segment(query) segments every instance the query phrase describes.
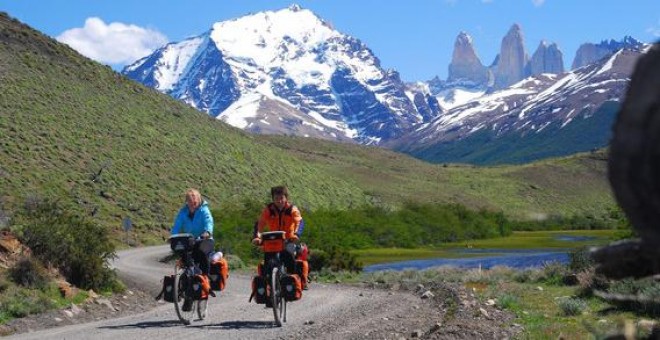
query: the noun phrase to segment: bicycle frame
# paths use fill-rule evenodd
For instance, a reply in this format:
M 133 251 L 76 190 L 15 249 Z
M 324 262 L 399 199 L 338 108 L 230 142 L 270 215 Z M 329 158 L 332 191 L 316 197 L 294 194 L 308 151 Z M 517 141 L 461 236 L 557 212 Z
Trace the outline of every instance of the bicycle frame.
M 193 259 L 192 252 L 195 241 L 191 234 L 177 234 L 170 237 L 171 247 L 178 257 L 174 267 L 175 280 L 174 283 L 174 303 L 176 313 L 181 322 L 186 325 L 190 324 L 196 311 L 200 320 L 205 318 L 208 300 L 197 300 L 193 298 L 193 286 L 192 284 L 194 277 L 198 270 Z M 189 302 L 189 307 L 183 308 Z
M 282 326 L 282 322 L 286 322 L 286 306 L 287 302 L 284 298 L 281 285 L 281 277 L 286 274 L 286 266 L 281 258 L 281 254 L 284 249 L 284 232 L 270 232 L 262 234 L 262 248 L 264 251 L 264 266 L 262 270 L 262 276 L 264 277 L 270 293 L 271 302 L 273 310 L 275 322 L 277 326 Z

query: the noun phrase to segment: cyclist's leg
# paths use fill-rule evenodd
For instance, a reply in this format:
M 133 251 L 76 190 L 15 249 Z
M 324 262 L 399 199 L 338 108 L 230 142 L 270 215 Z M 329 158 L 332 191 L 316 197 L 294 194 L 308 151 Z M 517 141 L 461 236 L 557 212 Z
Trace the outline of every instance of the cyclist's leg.
M 203 252 L 200 248 L 200 242 L 196 242 L 196 243 L 193 249 L 192 254 L 194 261 L 198 264 L 201 271 L 208 276 L 210 271 L 210 267 L 209 254 Z M 213 242 L 213 240 L 206 240 L 209 241 Z
M 292 274 L 297 273 L 296 268 L 296 263 L 294 257 L 289 253 L 290 252 L 284 251 L 280 253 L 280 257 L 284 263 L 288 274 Z

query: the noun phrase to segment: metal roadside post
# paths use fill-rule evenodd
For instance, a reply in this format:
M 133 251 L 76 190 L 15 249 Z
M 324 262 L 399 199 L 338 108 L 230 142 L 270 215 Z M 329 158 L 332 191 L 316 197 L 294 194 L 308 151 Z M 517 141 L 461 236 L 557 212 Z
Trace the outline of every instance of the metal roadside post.
M 130 218 L 131 217 L 126 216 L 123 220 L 123 228 L 126 233 L 126 242 L 130 247 L 130 241 L 129 236 L 130 236 L 129 232 L 132 227 L 132 222 Z

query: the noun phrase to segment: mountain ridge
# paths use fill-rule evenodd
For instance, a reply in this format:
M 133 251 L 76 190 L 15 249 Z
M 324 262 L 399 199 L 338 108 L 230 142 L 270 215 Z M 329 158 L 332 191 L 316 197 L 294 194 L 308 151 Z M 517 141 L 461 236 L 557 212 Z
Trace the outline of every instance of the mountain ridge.
M 298 110 L 297 120 L 290 123 L 281 133 L 303 130 L 302 126 L 312 127 L 319 131 L 314 136 L 332 139 L 352 139 L 365 144 L 374 144 L 400 136 L 403 131 L 434 114 L 437 107 L 433 99 L 412 101 L 405 91 L 410 92 L 395 71 L 382 69 L 379 60 L 367 46 L 359 40 L 334 30 L 324 21 L 311 11 L 296 6 L 276 11 L 265 11 L 232 20 L 215 23 L 209 31 L 200 36 L 168 45 L 176 54 L 186 57 L 176 59 L 156 53 L 126 67 L 123 72 L 127 76 L 164 92 L 220 119 L 231 122 L 235 121 L 223 111 L 244 96 L 268 98 L 290 106 L 287 111 Z M 234 108 L 231 113 L 245 117 L 242 127 L 251 131 L 277 131 L 257 117 L 259 113 L 243 111 L 237 114 Z M 213 67 L 223 67 L 223 77 L 206 76 Z M 208 66 L 198 68 L 195 75 L 191 60 L 204 61 Z M 222 98 L 216 106 L 208 105 L 204 98 Z M 199 40 L 209 41 L 209 44 L 195 43 Z M 205 52 L 218 49 L 219 53 Z
M 562 82 L 581 68 L 565 72 L 562 52 L 556 43 L 541 41 L 531 57 L 527 54 L 522 27 L 514 23 L 502 40 L 500 52 L 490 66 L 484 66 L 477 55 L 472 38 L 465 32 L 460 32 L 456 39 L 447 81 L 437 80 L 404 84 L 395 70 L 383 70 L 376 55 L 358 39 L 336 31 L 312 11 L 294 6 L 282 10 L 260 12 L 231 20 L 215 23 L 209 31 L 199 36 L 168 45 L 169 57 L 161 50 L 126 68 L 124 74 L 185 102 L 198 109 L 241 129 L 258 134 L 289 134 L 370 145 L 383 145 L 431 161 L 471 162 L 470 154 L 479 143 L 470 141 L 470 132 L 454 125 L 445 130 L 427 127 L 440 125 L 450 117 L 456 121 L 466 118 L 462 126 L 477 130 L 493 124 L 489 107 L 499 107 L 500 97 L 515 93 L 509 103 L 512 108 L 523 104 L 524 95 L 541 106 L 525 110 L 541 112 L 547 109 L 539 102 L 532 100 L 540 85 L 557 93 L 544 93 L 547 102 L 562 102 Z M 590 62 L 585 67 L 602 62 L 602 56 L 610 56 L 622 47 L 638 49 L 644 45 L 627 36 L 622 42 L 604 41 L 598 44 L 599 58 L 587 48 L 575 57 Z M 549 108 L 554 114 L 538 114 L 532 125 L 520 126 L 513 122 L 505 123 L 522 131 L 519 136 L 550 124 L 563 114 L 559 108 Z M 533 143 L 538 149 L 527 148 L 530 154 L 512 159 L 496 151 L 486 158 L 489 164 L 535 160 L 535 155 L 547 155 L 541 144 Z M 592 132 L 601 134 L 599 139 L 593 139 L 594 144 L 575 143 L 558 156 L 604 147 L 608 136 L 606 127 L 596 127 Z M 593 95 L 589 106 L 600 107 L 607 101 L 621 101 L 620 85 L 614 84 L 617 89 L 600 88 L 611 96 Z M 555 138 L 565 134 L 559 132 L 546 135 L 546 143 L 569 143 Z M 444 145 L 431 150 L 428 146 L 433 139 Z M 438 155 L 446 148 L 463 151 Z M 527 139 L 520 138 L 510 143 L 523 145 Z M 494 140 L 502 134 L 500 130 L 488 139 Z M 611 124 L 608 119 L 599 119 L 599 124 Z M 475 122 L 473 117 L 484 117 L 484 122 Z M 573 121 L 564 119 L 559 129 Z M 474 110 L 480 108 L 483 112 L 475 116 Z M 497 112 L 504 116 L 508 109 Z
M 483 152 L 483 148 L 491 150 L 492 154 L 485 158 L 489 162 L 478 161 L 477 164 L 497 164 L 509 162 L 518 163 L 543 158 L 537 155 L 547 155 L 544 145 L 555 144 L 564 146 L 564 152 L 559 148 L 550 156 L 560 156 L 606 146 L 609 141 L 611 127 L 621 99 L 624 95 L 630 75 L 637 59 L 644 51 L 621 50 L 609 58 L 564 74 L 543 74 L 528 78 L 507 89 L 491 93 L 454 108 L 419 128 L 410 135 L 392 143 L 391 147 L 432 161 L 475 160 L 472 156 Z M 506 152 L 496 150 L 498 145 L 508 150 L 505 144 L 528 147 L 525 136 L 533 134 L 546 136 L 544 143 L 533 143 L 537 148 L 513 158 Z M 581 134 L 570 133 L 571 137 L 561 131 L 579 120 L 591 120 L 592 124 L 581 124 L 583 130 Z M 595 136 L 590 144 L 583 144 L 584 136 Z M 549 127 L 555 132 L 542 131 Z
M 614 204 L 604 175 L 605 163 L 602 155 L 593 154 L 517 167 L 496 167 L 446 166 L 429 164 L 405 155 L 380 148 L 337 143 L 302 137 L 251 135 L 211 118 L 168 96 L 130 80 L 4 14 L 0 14 L 0 103 L 4 114 L 0 116 L 0 135 L 4 136 L 0 161 L 0 208 L 10 210 L 38 196 L 56 199 L 67 209 L 92 217 L 117 233 L 122 233 L 121 220 L 131 216 L 137 238 L 147 240 L 168 229 L 173 213 L 181 206 L 183 193 L 187 187 L 199 188 L 214 208 L 236 207 L 251 201 L 267 201 L 269 187 L 278 184 L 289 184 L 295 202 L 303 209 L 345 209 L 366 204 L 395 208 L 407 201 L 426 203 L 460 203 L 474 209 L 493 209 L 518 218 L 544 215 L 569 215 L 589 212 L 599 214 Z

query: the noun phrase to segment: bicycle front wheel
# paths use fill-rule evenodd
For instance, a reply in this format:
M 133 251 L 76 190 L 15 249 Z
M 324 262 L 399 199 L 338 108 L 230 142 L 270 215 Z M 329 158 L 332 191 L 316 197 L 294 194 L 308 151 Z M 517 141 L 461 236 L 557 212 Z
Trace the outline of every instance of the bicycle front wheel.
M 281 326 L 283 321 L 286 321 L 285 310 L 286 312 L 286 301 L 283 297 L 280 280 L 282 275 L 279 268 L 276 267 L 272 269 L 271 282 L 271 298 L 273 311 L 274 315 L 275 323 L 278 327 Z
M 189 325 L 193 319 L 195 313 L 197 301 L 192 299 L 191 284 L 191 278 L 185 269 L 179 268 L 175 264 L 175 278 L 173 290 L 175 310 L 178 318 L 184 325 Z

